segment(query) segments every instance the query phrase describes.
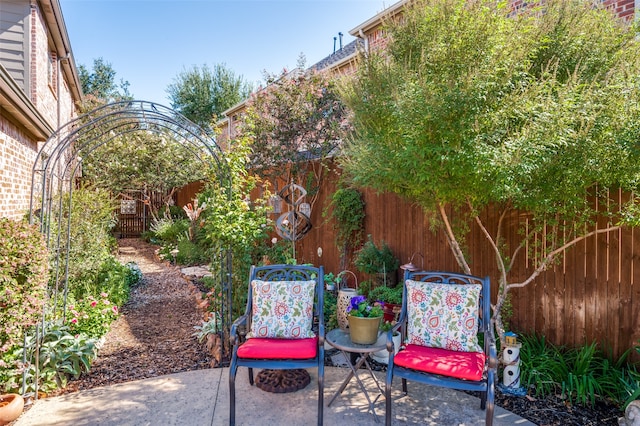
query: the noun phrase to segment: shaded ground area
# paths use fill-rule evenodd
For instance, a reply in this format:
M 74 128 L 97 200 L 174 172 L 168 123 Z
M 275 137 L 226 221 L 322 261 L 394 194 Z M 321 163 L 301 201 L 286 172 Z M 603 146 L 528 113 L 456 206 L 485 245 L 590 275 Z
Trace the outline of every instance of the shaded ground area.
M 119 243 L 119 260 L 123 262 L 134 261 L 139 265 L 143 273 L 143 280 L 132 292 L 130 300 L 121 310 L 122 315 L 113 323 L 90 373 L 82 376 L 79 380 L 71 381 L 67 387 L 58 394 L 185 371 L 209 368 L 211 359 L 207 351 L 193 335 L 195 325 L 201 324 L 201 316 L 196 307 L 195 293 L 198 289 L 182 276 L 178 268 L 158 260 L 154 254 L 156 247 L 137 239 L 121 239 Z M 575 426 L 618 425 L 618 418 L 623 413 L 614 405 L 600 404 L 593 408 L 571 407 L 558 397 L 540 399 L 506 396 L 496 392 L 496 404 L 539 425 L 562 425 Z M 371 360 L 375 369 L 384 370 L 386 366 Z

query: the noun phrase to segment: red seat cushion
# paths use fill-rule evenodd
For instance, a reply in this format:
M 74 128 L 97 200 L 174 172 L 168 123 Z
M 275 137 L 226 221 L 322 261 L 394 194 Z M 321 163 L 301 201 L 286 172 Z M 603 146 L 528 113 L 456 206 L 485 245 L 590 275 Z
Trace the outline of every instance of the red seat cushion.
M 305 359 L 314 358 L 318 351 L 318 337 L 313 338 L 299 339 L 256 338 L 251 338 L 238 347 L 237 356 L 241 358 L 262 359 Z
M 478 381 L 482 378 L 485 362 L 485 354 L 481 352 L 461 352 L 409 344 L 406 349 L 402 350 L 395 355 L 394 361 L 394 365 L 429 373 L 437 374 L 450 377 L 469 380 Z

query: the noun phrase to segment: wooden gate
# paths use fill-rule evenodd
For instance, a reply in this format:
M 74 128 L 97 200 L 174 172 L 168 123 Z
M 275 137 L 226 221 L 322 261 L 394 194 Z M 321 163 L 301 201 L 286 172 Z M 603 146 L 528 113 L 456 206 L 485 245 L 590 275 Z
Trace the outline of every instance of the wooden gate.
M 149 209 L 153 208 L 156 212 L 163 204 L 164 193 L 158 192 L 153 192 L 149 193 L 141 190 L 130 190 L 119 194 L 120 205 L 117 212 L 118 222 L 116 228 L 116 236 L 119 238 L 125 238 L 138 237 L 145 231 L 149 230 L 152 223 L 152 216 Z

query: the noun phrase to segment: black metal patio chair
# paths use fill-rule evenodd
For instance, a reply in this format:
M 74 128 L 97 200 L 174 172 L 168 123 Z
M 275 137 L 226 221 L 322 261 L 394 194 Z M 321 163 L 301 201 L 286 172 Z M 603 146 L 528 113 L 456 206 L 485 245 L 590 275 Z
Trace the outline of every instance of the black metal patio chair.
M 493 424 L 494 398 L 497 362 L 497 354 L 495 340 L 490 319 L 490 277 L 482 278 L 463 274 L 444 272 L 406 271 L 404 276 L 403 303 L 398 322 L 388 334 L 387 346 L 389 358 L 385 386 L 386 408 L 386 425 L 390 426 L 392 419 L 392 405 L 391 392 L 393 377 L 401 377 L 404 395 L 408 393 L 406 380 L 454 389 L 480 392 L 480 408 L 486 411 L 485 421 L 488 426 Z M 392 333 L 401 329 L 405 344 L 396 355 L 393 350 Z M 483 335 L 482 347 L 478 342 L 478 333 Z
M 245 313 L 234 322 L 231 329 L 232 356 L 229 373 L 230 405 L 230 425 L 234 425 L 236 408 L 235 379 L 238 367 L 248 367 L 250 385 L 254 385 L 253 368 L 278 370 L 318 368 L 318 408 L 317 425 L 323 424 L 324 351 L 324 341 L 325 335 L 323 313 L 324 272 L 322 266 L 318 267 L 302 265 L 251 266 L 248 297 Z M 239 330 L 244 327 L 247 333 L 245 338 L 240 337 Z

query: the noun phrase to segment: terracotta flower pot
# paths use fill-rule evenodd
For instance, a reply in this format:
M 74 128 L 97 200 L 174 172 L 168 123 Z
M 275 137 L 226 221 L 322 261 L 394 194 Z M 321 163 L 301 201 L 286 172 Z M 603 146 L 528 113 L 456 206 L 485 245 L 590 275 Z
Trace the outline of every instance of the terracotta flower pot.
M 18 418 L 21 414 L 23 410 L 24 406 L 24 400 L 22 396 L 18 394 L 5 394 L 0 396 L 0 425 L 5 425 L 13 421 Z
M 379 328 L 382 317 L 376 317 L 372 318 L 368 317 L 356 317 L 349 314 L 348 318 L 351 341 L 358 344 L 372 344 L 377 341 Z

